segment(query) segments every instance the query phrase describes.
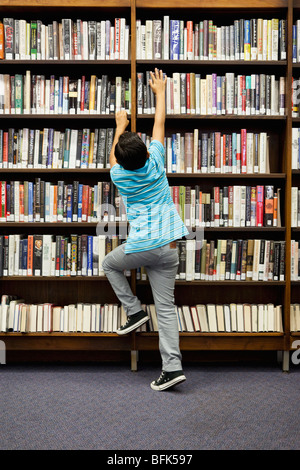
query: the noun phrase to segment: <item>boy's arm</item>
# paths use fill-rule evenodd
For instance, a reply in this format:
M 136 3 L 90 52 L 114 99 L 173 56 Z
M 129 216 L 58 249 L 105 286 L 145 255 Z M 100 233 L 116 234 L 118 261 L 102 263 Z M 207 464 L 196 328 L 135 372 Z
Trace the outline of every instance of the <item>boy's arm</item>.
M 156 96 L 156 106 L 154 122 L 152 137 L 153 140 L 159 140 L 164 146 L 165 128 L 165 96 L 166 76 L 163 80 L 163 74 L 162 70 L 158 71 L 157 67 L 154 74 L 150 72 L 151 77 L 150 82 L 150 86 L 152 90 Z
M 127 126 L 128 126 L 129 122 L 127 118 L 127 114 L 125 110 L 123 110 L 117 112 L 115 117 L 116 121 L 116 129 L 114 138 L 110 154 L 109 160 L 110 164 L 110 168 L 112 168 L 117 162 L 115 156 L 115 146 L 117 145 L 119 138 L 125 131 Z

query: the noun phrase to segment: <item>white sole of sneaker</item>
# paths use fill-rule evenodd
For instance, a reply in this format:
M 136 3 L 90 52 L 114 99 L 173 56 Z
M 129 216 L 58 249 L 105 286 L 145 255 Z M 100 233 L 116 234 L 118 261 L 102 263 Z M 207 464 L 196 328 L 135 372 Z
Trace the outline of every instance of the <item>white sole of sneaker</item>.
M 162 385 L 157 386 L 156 384 L 155 386 L 155 382 L 152 382 L 150 385 L 153 390 L 157 391 L 161 391 L 165 390 L 186 380 L 186 378 L 184 375 L 180 375 L 182 376 L 179 376 L 170 381 L 169 381 Z
M 130 327 L 125 330 L 118 330 L 115 332 L 119 335 L 123 335 L 127 334 L 136 329 L 145 323 L 150 319 L 149 316 L 143 318 Z

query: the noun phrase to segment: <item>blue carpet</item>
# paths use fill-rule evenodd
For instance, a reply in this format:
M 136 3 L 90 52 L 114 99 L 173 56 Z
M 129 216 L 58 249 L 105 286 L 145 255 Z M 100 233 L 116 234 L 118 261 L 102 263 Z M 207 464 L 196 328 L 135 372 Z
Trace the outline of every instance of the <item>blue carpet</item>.
M 131 372 L 126 364 L 29 364 L 1 366 L 1 425 L 0 450 L 196 450 L 246 450 L 299 449 L 300 435 L 299 408 L 299 392 L 300 366 L 296 366 L 288 373 L 283 373 L 278 365 L 239 365 L 195 364 L 184 367 L 187 381 L 176 388 L 165 392 L 154 392 L 148 384 L 160 374 L 160 370 L 150 364 L 141 364 L 137 373 Z

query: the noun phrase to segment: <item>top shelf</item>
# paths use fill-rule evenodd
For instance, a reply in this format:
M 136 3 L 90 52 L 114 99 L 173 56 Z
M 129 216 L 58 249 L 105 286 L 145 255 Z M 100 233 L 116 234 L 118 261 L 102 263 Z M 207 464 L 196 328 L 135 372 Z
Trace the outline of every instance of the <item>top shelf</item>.
M 156 9 L 160 8 L 183 9 L 189 8 L 202 9 L 263 9 L 288 8 L 288 0 L 252 0 L 250 3 L 249 0 L 231 0 L 229 3 L 228 0 L 210 0 L 209 5 L 207 0 L 186 0 L 183 2 L 174 3 L 174 0 L 136 0 L 136 8 L 147 8 Z M 300 0 L 299 1 L 300 6 Z
M 4 7 L 12 8 L 15 7 L 27 7 L 34 8 L 32 7 L 45 8 L 55 8 L 59 7 L 66 8 L 77 8 L 75 7 L 84 8 L 112 8 L 131 7 L 131 0 L 84 0 L 84 2 L 81 0 L 43 0 L 41 3 L 41 0 L 1 0 L 1 8 Z

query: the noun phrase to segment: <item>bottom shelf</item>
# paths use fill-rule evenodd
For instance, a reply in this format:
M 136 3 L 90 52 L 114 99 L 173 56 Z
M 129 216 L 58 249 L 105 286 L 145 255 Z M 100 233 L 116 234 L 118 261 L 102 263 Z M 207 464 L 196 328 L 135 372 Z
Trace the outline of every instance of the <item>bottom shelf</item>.
M 286 350 L 286 341 L 284 333 L 180 333 L 180 346 L 181 350 L 192 351 L 211 350 L 209 351 L 218 350 L 250 350 L 256 351 L 259 350 Z M 158 335 L 155 333 L 139 333 L 135 335 L 135 350 L 156 350 L 158 347 Z

